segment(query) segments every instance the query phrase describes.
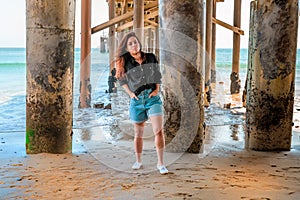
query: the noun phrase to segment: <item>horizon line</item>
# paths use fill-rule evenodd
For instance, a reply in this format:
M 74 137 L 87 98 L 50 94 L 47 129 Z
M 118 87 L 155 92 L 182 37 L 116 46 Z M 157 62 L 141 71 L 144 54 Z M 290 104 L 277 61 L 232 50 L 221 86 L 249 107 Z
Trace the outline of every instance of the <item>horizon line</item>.
M 20 48 L 26 49 L 26 47 L 14 46 L 5 46 L 1 47 L 0 45 L 0 48 L 15 48 L 18 49 L 16 48 L 22 49 Z M 218 47 L 215 49 L 233 49 L 233 47 Z M 91 47 L 91 49 L 100 49 L 100 47 Z M 75 49 L 81 49 L 81 47 L 75 47 Z M 249 49 L 247 48 L 243 47 L 245 48 L 239 48 L 242 49 Z

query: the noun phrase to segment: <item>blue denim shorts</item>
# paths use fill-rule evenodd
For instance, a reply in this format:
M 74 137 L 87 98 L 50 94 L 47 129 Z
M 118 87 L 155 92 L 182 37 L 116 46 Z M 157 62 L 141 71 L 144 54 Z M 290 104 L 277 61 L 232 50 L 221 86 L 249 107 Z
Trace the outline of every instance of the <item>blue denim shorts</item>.
M 159 95 L 150 97 L 149 99 L 149 94 L 151 93 L 151 89 L 150 89 L 142 91 L 138 96 L 138 100 L 134 98 L 131 98 L 130 101 L 129 112 L 130 120 L 135 123 L 141 123 L 146 121 L 152 116 L 159 116 L 163 115 L 162 106 L 162 102 Z

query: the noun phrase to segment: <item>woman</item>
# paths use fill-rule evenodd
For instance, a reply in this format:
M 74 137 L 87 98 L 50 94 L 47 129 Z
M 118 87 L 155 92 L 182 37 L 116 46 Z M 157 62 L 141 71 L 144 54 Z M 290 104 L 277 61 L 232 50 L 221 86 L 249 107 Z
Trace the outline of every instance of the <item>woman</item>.
M 161 79 L 161 75 L 156 57 L 151 53 L 145 53 L 141 51 L 142 46 L 141 43 L 134 32 L 130 32 L 122 39 L 117 50 L 116 65 L 116 77 L 119 81 L 120 85 L 124 88 L 126 92 L 130 97 L 129 115 L 132 122 L 133 122 L 135 135 L 134 140 L 134 145 L 136 157 L 136 162 L 133 164 L 132 169 L 140 169 L 142 166 L 141 158 L 143 146 L 143 137 L 145 122 L 150 118 L 155 136 L 155 142 L 158 161 L 157 163 L 157 167 L 161 174 L 167 174 L 168 171 L 163 162 L 163 153 L 165 145 L 165 141 L 162 126 L 163 128 L 163 120 L 162 103 L 159 94 Z

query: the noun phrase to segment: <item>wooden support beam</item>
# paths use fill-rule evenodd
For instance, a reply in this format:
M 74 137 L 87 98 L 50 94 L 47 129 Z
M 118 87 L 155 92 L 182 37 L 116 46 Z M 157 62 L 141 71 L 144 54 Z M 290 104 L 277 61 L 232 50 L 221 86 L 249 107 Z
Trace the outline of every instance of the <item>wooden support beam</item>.
M 131 21 L 129 22 L 118 27 L 117 26 L 116 32 L 120 32 L 128 28 L 133 27 L 133 21 Z
M 212 35 L 211 52 L 211 83 L 214 84 L 216 83 L 216 63 L 215 65 L 216 57 L 216 24 L 214 23 L 212 23 Z M 216 18 L 216 12 L 217 6 L 216 1 L 213 2 L 213 6 L 212 17 L 215 18 Z
M 90 55 L 91 51 L 91 34 L 90 30 L 91 24 L 91 0 L 81 0 L 81 49 L 80 54 L 81 52 L 80 60 L 81 58 L 80 65 L 80 95 L 78 108 L 90 108 L 91 106 L 91 88 L 90 77 L 91 59 Z
M 231 25 L 217 19 L 213 18 L 212 17 L 212 22 L 221 26 L 223 26 L 223 27 L 228 29 L 240 35 L 244 35 L 244 31 L 237 27 L 235 27 Z
M 134 11 L 133 11 L 126 13 L 122 15 L 116 17 L 108 21 L 96 26 L 92 28 L 92 34 L 93 34 L 109 27 L 129 18 L 133 17 L 134 13 Z M 158 7 L 158 2 L 152 2 L 154 3 L 150 3 L 144 6 L 144 11 L 151 9 L 155 7 Z
M 239 70 L 240 50 L 240 34 L 234 32 L 233 35 L 233 42 L 232 61 L 232 72 L 230 77 L 231 83 L 230 88 L 231 94 L 238 94 L 240 91 L 240 85 Z M 239 28 L 240 28 L 241 24 L 241 0 L 234 0 L 234 14 L 233 23 L 234 27 Z
M 158 23 L 155 22 L 148 19 L 145 19 L 145 23 L 146 22 L 150 25 L 155 26 L 153 27 L 158 27 Z
M 143 45 L 144 45 L 144 29 L 143 31 L 144 25 L 144 0 L 134 0 L 134 8 L 133 25 L 133 29 L 137 36 L 139 38 Z
M 115 63 L 113 61 L 115 56 L 116 42 L 115 34 L 116 30 L 115 31 L 115 26 L 110 26 L 109 29 L 109 36 L 108 40 L 109 50 L 109 54 L 110 72 L 110 77 L 112 71 L 115 67 L 114 65 Z M 115 18 L 115 0 L 109 0 L 109 18 L 110 20 Z M 111 88 L 109 90 L 111 93 Z
M 154 18 L 157 16 L 158 16 L 159 12 L 158 14 L 159 11 L 157 10 L 155 11 L 153 11 L 149 14 L 145 15 L 145 19 L 149 19 Z
M 206 3 L 206 22 L 205 45 L 206 56 L 205 57 L 205 78 L 204 76 L 205 82 L 205 90 L 204 105 L 209 107 L 211 94 L 212 93 L 211 88 L 211 57 L 212 37 L 212 13 L 213 1 L 215 0 L 207 0 Z
M 146 19 L 148 23 L 148 21 L 152 22 L 151 24 L 151 25 L 156 26 L 153 24 L 152 23 L 155 23 L 156 25 L 157 26 L 158 26 L 157 23 L 153 22 L 149 20 L 150 18 L 154 18 L 154 17 L 158 16 L 158 11 L 158 10 L 151 13 L 144 16 L 146 22 Z M 133 27 L 133 21 L 131 21 L 129 22 L 118 27 L 117 27 L 116 31 L 118 32 L 122 32 L 121 31 L 131 27 Z
M 147 29 L 156 28 L 156 27 L 152 25 L 148 25 L 144 27 L 145 31 Z

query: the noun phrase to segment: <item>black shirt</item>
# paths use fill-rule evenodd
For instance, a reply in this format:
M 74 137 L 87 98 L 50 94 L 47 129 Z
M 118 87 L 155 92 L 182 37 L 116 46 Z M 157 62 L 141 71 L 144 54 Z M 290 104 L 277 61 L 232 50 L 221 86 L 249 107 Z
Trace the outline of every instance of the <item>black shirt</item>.
M 130 90 L 134 92 L 136 96 L 137 95 L 141 92 L 146 89 L 152 89 L 152 91 L 156 89 L 156 84 L 161 84 L 161 80 L 162 76 L 161 75 L 160 70 L 157 59 L 153 53 L 147 53 L 141 52 L 142 59 L 143 58 L 145 58 L 141 65 L 128 53 L 125 54 L 124 57 L 125 76 L 123 78 L 119 79 L 119 82 L 121 86 L 125 84 L 127 84 Z

